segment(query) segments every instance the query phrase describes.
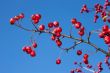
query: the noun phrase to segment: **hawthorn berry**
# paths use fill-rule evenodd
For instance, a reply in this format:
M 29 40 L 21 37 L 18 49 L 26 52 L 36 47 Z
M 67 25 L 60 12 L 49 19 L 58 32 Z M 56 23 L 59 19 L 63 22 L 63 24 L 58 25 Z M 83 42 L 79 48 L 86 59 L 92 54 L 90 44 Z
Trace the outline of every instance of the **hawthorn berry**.
M 62 28 L 60 27 L 58 27 L 56 28 L 58 33 L 61 33 L 62 32 Z
M 83 61 L 85 64 L 88 64 L 88 59 L 84 58 Z
M 75 25 L 75 28 L 79 29 L 81 26 L 81 22 L 77 22 Z
M 24 52 L 26 51 L 26 47 L 25 45 L 22 49 Z
M 55 37 L 57 36 L 53 35 L 51 37 L 52 40 L 55 40 L 57 38 Z
M 48 27 L 51 28 L 53 27 L 53 23 L 51 21 L 49 24 L 48 22 Z
M 105 43 L 108 44 L 110 43 L 110 36 L 105 36 L 104 39 Z
M 33 23 L 36 24 L 40 21 L 38 20 L 33 20 Z
M 19 16 L 22 20 L 24 17 L 24 13 L 20 13 Z
M 61 35 L 61 34 L 57 32 L 55 35 L 58 37 L 62 36 Z
M 36 18 L 35 14 L 34 13 L 31 17 L 32 20 L 39 20 L 37 19 Z
M 104 38 L 104 33 L 100 32 L 102 33 L 99 33 L 99 37 L 102 38 Z
M 39 14 L 35 14 L 37 20 L 40 20 L 41 19 L 41 15 Z
M 76 24 L 77 22 L 76 18 L 72 18 L 74 19 L 71 19 L 72 24 Z
M 77 50 L 77 55 L 81 55 L 82 53 L 82 51 L 81 50 Z
M 83 58 L 84 56 L 84 59 L 88 59 L 89 55 L 88 57 L 88 54 L 84 54 Z
M 58 27 L 59 26 L 59 22 L 55 21 L 53 23 L 54 27 Z
M 39 30 L 42 31 L 46 28 L 45 27 L 43 24 L 39 26 Z
M 61 64 L 61 59 L 59 57 L 56 61 L 56 65 L 57 63 L 58 65 Z
M 84 35 L 84 31 L 80 31 L 80 29 L 78 33 L 81 37 L 82 36 Z
M 36 55 L 36 53 L 33 49 L 30 54 L 31 57 L 35 57 Z
M 62 43 L 59 39 L 57 40 L 56 41 L 57 46 L 61 46 L 62 44 Z
M 33 42 L 32 45 L 35 49 L 37 47 L 37 43 L 35 42 Z
M 102 28 L 103 31 L 108 31 L 109 28 L 108 25 L 104 25 Z
M 21 18 L 19 16 L 15 16 L 14 18 L 15 20 L 19 20 Z
M 16 20 L 15 18 L 11 18 L 10 21 L 11 26 L 12 25 L 15 24 Z
M 31 53 L 32 49 L 30 46 L 26 46 L 26 53 L 29 54 Z

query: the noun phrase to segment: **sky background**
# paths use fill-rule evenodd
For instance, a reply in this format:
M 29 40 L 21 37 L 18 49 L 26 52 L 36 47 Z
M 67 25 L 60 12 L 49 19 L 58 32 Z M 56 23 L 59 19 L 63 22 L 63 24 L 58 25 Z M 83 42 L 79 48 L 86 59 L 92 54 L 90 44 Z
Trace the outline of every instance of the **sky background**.
M 25 18 L 22 20 L 21 24 L 25 27 L 32 29 L 33 27 L 30 21 L 30 17 L 32 14 L 39 13 L 43 16 L 42 17 L 39 23 L 40 24 L 45 24 L 46 28 L 48 23 L 48 22 L 55 21 L 59 21 L 60 25 L 63 29 L 63 32 L 61 33 L 68 34 L 69 34 L 69 30 L 71 26 L 71 22 L 70 21 L 73 17 L 77 18 L 78 21 L 82 22 L 82 23 L 85 27 L 87 32 L 92 30 L 99 29 L 101 28 L 104 23 L 100 20 L 98 20 L 98 23 L 94 24 L 93 22 L 93 18 L 94 12 L 92 12 L 88 14 L 80 14 L 80 10 L 83 4 L 87 4 L 88 8 L 92 8 L 95 3 L 98 2 L 102 4 L 103 4 L 104 0 L 26 0 L 0 0 L 0 46 L 0 73 L 70 73 L 70 70 L 75 68 L 74 64 L 72 63 L 75 61 L 81 62 L 83 56 L 80 56 L 80 57 L 76 55 L 76 51 L 80 49 L 83 51 L 83 55 L 84 53 L 88 53 L 90 55 L 89 59 L 90 63 L 91 64 L 95 67 L 97 67 L 96 63 L 97 64 L 100 61 L 102 61 L 103 63 L 105 55 L 99 52 L 96 54 L 90 54 L 91 52 L 95 52 L 94 48 L 89 46 L 90 45 L 82 44 L 78 46 L 77 46 L 75 50 L 72 50 L 67 53 L 65 51 L 61 51 L 61 49 L 57 47 L 55 43 L 50 39 L 50 35 L 46 34 L 41 34 L 40 36 L 36 33 L 34 34 L 35 40 L 36 40 L 38 44 L 38 48 L 36 48 L 36 50 L 37 56 L 34 58 L 31 57 L 27 54 L 22 51 L 22 47 L 25 45 L 31 45 L 29 41 L 32 34 L 31 32 L 28 32 L 20 29 L 14 26 L 11 26 L 9 22 L 10 18 L 21 13 L 21 12 L 25 14 Z M 99 39 L 97 34 L 95 34 L 91 36 L 91 41 L 98 45 L 97 46 L 101 47 L 105 50 L 107 50 L 107 46 L 104 43 L 102 39 Z M 68 47 L 72 45 L 73 43 L 73 41 L 65 38 L 65 39 L 61 40 L 63 41 L 63 47 Z M 110 71 L 106 65 L 104 64 L 102 65 L 104 69 L 102 73 L 109 73 Z M 56 65 L 55 61 L 59 55 L 62 61 L 63 62 L 59 65 Z M 79 37 L 78 33 L 77 35 L 77 30 L 74 29 L 74 26 L 72 30 L 73 31 L 73 35 L 76 37 Z M 85 70 L 84 70 L 85 73 L 92 73 Z

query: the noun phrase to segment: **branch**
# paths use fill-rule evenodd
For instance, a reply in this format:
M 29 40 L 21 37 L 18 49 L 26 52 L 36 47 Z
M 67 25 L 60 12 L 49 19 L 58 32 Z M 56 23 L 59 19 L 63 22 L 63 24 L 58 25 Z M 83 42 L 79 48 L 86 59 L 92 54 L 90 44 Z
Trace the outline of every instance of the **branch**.
M 101 48 L 97 47 L 96 45 L 92 43 L 82 39 L 83 38 L 75 38 L 72 36 L 67 35 L 65 34 L 61 34 L 62 37 L 64 37 L 77 41 L 79 41 L 78 45 L 80 43 L 85 43 L 95 48 L 97 52 L 98 51 L 99 51 L 106 55 L 110 56 L 110 53 L 107 52 Z M 18 27 L 22 29 L 27 31 L 34 32 L 46 33 L 54 35 L 54 33 L 52 31 L 46 30 L 41 31 L 36 29 L 37 30 L 31 30 L 18 25 L 15 25 Z M 77 45 L 77 44 L 69 48 L 69 50 L 73 48 L 73 47 Z

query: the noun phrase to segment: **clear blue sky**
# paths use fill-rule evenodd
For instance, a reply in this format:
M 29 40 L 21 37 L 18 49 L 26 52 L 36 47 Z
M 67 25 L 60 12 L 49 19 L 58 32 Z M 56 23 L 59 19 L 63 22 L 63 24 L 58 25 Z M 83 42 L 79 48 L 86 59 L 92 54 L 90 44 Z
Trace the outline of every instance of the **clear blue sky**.
M 76 50 L 72 50 L 69 53 L 63 52 L 60 54 L 60 59 L 61 57 L 62 61 L 61 65 L 57 65 L 56 66 L 55 61 L 61 51 L 56 45 L 53 41 L 50 40 L 50 35 L 44 34 L 43 33 L 40 37 L 36 34 L 35 33 L 35 38 L 38 43 L 38 48 L 36 49 L 37 55 L 35 58 L 31 58 L 30 56 L 23 52 L 22 53 L 22 48 L 24 45 L 28 45 L 30 44 L 29 41 L 31 34 L 32 33 L 16 28 L 15 26 L 11 26 L 9 23 L 9 19 L 14 16 L 22 12 L 25 14 L 25 17 L 22 22 L 22 25 L 29 28 L 32 28 L 32 25 L 30 21 L 30 16 L 35 13 L 40 13 L 42 16 L 42 20 L 41 18 L 40 24 L 45 24 L 47 27 L 47 24 L 48 22 L 56 20 L 60 22 L 60 24 L 63 28 L 63 33 L 69 34 L 68 31 L 71 25 L 71 21 L 70 23 L 71 18 L 75 17 L 80 21 L 81 21 L 83 25 L 87 28 L 86 30 L 88 31 L 101 28 L 101 27 L 103 24 L 103 22 L 102 21 L 98 21 L 98 23 L 94 24 L 93 21 L 93 12 L 90 14 L 85 14 L 81 15 L 80 12 L 80 10 L 83 4 L 87 4 L 91 9 L 95 2 L 99 2 L 102 3 L 105 1 L 103 0 L 58 0 L 0 0 L 0 45 L 0 73 L 69 73 L 72 68 L 76 68 L 75 67 L 73 64 L 74 61 L 76 61 L 80 62 L 82 58 L 82 56 L 80 57 L 76 56 L 76 51 L 78 49 L 82 49 L 84 53 L 87 53 L 94 52 L 94 48 L 91 47 L 87 45 L 83 44 L 76 47 Z M 104 56 L 102 53 L 99 53 L 95 54 L 89 58 L 90 64 L 94 65 L 95 68 L 96 66 L 96 64 L 100 61 L 104 61 Z M 91 41 L 95 43 L 100 47 L 104 48 L 106 51 L 107 47 L 106 44 L 105 46 L 102 39 L 99 39 L 97 34 L 94 34 Z M 74 43 L 70 40 L 66 39 L 67 40 L 62 40 L 64 41 L 63 44 L 64 47 L 68 47 L 72 45 Z M 101 73 L 110 73 L 110 70 L 105 66 L 107 65 L 103 65 L 104 71 Z M 74 37 L 78 37 L 77 32 L 73 26 L 73 34 L 76 36 Z M 85 73 L 91 73 L 89 72 L 84 70 Z

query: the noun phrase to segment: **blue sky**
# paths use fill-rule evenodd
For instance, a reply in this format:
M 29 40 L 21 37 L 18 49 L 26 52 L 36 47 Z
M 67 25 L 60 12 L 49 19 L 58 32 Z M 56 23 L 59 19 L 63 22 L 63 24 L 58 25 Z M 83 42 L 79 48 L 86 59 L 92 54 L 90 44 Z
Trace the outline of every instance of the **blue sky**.
M 32 33 L 22 30 L 14 26 L 11 26 L 9 23 L 9 19 L 14 16 L 22 12 L 25 14 L 25 17 L 21 23 L 22 23 L 22 25 L 28 28 L 33 28 L 33 27 L 30 21 L 30 16 L 35 13 L 40 13 L 42 16 L 42 18 L 39 24 L 45 24 L 46 28 L 47 27 L 47 23 L 51 21 L 59 21 L 60 25 L 63 29 L 63 33 L 68 34 L 70 33 L 68 32 L 71 25 L 71 21 L 70 23 L 71 18 L 76 17 L 87 29 L 85 30 L 89 31 L 101 28 L 103 24 L 103 23 L 100 19 L 95 25 L 93 22 L 93 16 L 94 12 L 93 12 L 89 14 L 80 14 L 80 10 L 83 4 L 87 4 L 91 9 L 95 2 L 99 2 L 102 3 L 105 1 L 99 0 L 54 0 L 9 0 L 1 0 L 0 3 L 0 48 L 0 73 L 69 73 L 71 69 L 75 68 L 75 66 L 73 64 L 74 61 L 76 61 L 80 62 L 83 56 L 79 57 L 76 54 L 76 50 L 81 49 L 82 49 L 84 53 L 87 53 L 94 52 L 94 48 L 84 44 L 77 46 L 75 50 L 72 50 L 68 53 L 65 52 L 58 48 L 54 42 L 50 40 L 50 35 L 46 34 L 43 34 L 39 36 L 37 33 L 34 35 L 36 40 L 38 43 L 38 48 L 36 48 L 37 55 L 35 58 L 31 58 L 30 56 L 23 52 L 22 51 L 22 47 L 25 45 L 30 45 L 29 40 Z M 90 57 L 90 64 L 94 65 L 96 68 L 96 64 L 100 61 L 104 61 L 104 55 L 100 52 L 91 56 Z M 98 45 L 98 46 L 103 48 L 106 50 L 107 48 L 102 39 L 99 39 L 97 34 L 94 34 L 92 37 L 91 41 Z M 63 45 L 64 47 L 68 47 L 72 45 L 73 43 L 73 41 L 68 39 L 64 39 L 66 40 L 63 40 Z M 62 60 L 62 61 L 61 65 L 57 65 L 56 66 L 55 61 L 59 55 Z M 101 73 L 109 73 L 110 71 L 106 66 L 107 65 L 103 65 L 104 71 Z M 76 37 L 80 37 L 77 35 L 77 31 L 76 31 L 73 26 L 73 35 Z M 84 70 L 85 73 L 89 73 L 89 72 Z

